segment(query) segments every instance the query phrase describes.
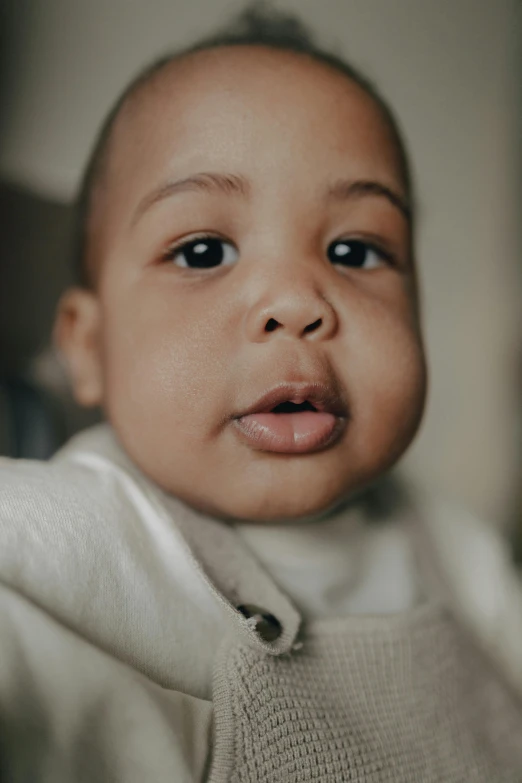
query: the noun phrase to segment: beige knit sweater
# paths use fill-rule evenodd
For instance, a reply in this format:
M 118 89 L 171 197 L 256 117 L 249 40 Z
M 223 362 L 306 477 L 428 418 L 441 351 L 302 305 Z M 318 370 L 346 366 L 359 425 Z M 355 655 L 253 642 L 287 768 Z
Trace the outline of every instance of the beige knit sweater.
M 70 447 L 50 465 L 4 461 L 0 474 L 0 724 L 0 779 L 15 783 L 30 780 L 38 783 L 196 781 L 359 781 L 522 782 L 522 593 L 498 537 L 465 517 L 416 506 L 403 511 L 412 518 L 411 530 L 430 601 L 421 606 L 391 615 L 304 620 L 232 529 L 167 498 L 131 465 L 106 430 L 99 430 Z M 246 618 L 238 606 L 258 605 L 267 619 Z
M 501 783 L 522 781 L 522 707 L 493 668 L 443 608 L 431 605 L 396 616 L 350 618 L 343 621 L 317 621 L 302 633 L 303 647 L 287 656 L 275 657 L 257 652 L 246 645 L 224 648 L 219 656 L 214 683 L 216 743 L 211 779 L 215 783 L 278 783 L 359 781 L 363 783 Z

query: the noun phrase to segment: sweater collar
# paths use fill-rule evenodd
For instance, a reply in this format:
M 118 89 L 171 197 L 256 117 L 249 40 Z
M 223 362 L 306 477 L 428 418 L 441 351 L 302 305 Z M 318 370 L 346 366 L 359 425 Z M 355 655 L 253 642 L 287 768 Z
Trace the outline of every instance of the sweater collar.
M 149 479 L 130 459 L 118 441 L 111 426 L 104 423 L 77 434 L 55 455 L 54 460 L 66 460 L 97 471 L 116 474 L 125 496 L 138 507 L 141 515 L 148 515 L 171 536 L 177 538 L 177 545 L 184 551 L 196 579 L 203 583 L 211 599 L 227 617 L 232 631 L 250 645 L 274 655 L 289 653 L 295 643 L 302 617 L 289 599 L 276 585 L 241 540 L 232 526 L 195 510 L 177 498 L 166 493 Z M 274 618 L 281 630 L 276 638 L 267 641 L 258 614 Z M 237 607 L 258 608 L 260 612 L 249 611 L 250 616 Z

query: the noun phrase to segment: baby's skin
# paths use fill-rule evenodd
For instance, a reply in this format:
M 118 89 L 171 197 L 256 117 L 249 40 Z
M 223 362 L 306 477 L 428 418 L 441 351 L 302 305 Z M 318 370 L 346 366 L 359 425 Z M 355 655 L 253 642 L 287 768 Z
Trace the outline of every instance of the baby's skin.
M 100 405 L 130 457 L 153 481 L 188 504 L 223 519 L 289 523 L 312 519 L 348 500 L 394 464 L 411 442 L 422 418 L 426 386 L 426 371 L 419 322 L 409 198 L 396 143 L 380 108 L 364 90 L 341 73 L 302 54 L 250 46 L 234 46 L 193 53 L 160 69 L 126 101 L 117 119 L 90 223 L 89 264 L 96 283 L 92 289 L 71 288 L 60 301 L 54 337 L 69 366 L 75 397 L 81 405 Z

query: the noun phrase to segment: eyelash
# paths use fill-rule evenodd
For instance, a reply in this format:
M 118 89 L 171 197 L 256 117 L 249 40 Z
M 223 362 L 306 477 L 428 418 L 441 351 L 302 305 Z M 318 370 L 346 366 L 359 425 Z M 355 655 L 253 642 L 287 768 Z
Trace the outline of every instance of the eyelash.
M 387 264 L 391 267 L 398 267 L 397 259 L 390 251 L 382 247 L 382 245 L 371 240 L 365 237 L 355 236 L 349 237 L 340 237 L 332 242 L 344 242 L 357 241 L 362 243 L 370 250 L 374 252 Z M 172 261 L 175 256 L 186 247 L 200 240 L 216 239 L 230 244 L 236 246 L 231 242 L 218 234 L 204 233 L 194 235 L 189 239 L 185 239 L 168 247 L 162 257 L 162 261 Z
M 178 243 L 169 246 L 162 257 L 163 260 L 167 261 L 171 261 L 175 255 L 186 247 L 200 240 L 216 239 L 233 245 L 233 243 L 221 236 L 216 234 L 208 233 L 204 233 L 192 235 L 189 239 L 184 239 Z

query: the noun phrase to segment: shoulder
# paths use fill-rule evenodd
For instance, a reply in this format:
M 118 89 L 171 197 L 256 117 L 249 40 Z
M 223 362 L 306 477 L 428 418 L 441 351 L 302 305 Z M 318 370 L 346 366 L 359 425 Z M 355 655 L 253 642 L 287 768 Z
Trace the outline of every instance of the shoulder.
M 416 517 L 427 535 L 429 543 L 446 571 L 456 574 L 467 574 L 470 578 L 479 575 L 482 582 L 490 572 L 497 577 L 500 571 L 515 573 L 509 542 L 500 525 L 492 520 L 487 520 L 456 502 L 424 491 L 417 491 L 415 497 Z
M 94 573 L 103 573 L 102 581 L 115 575 L 133 555 L 133 550 L 144 548 L 142 516 L 150 510 L 138 507 L 133 496 L 135 483 L 132 477 L 107 458 L 83 446 L 86 438 L 82 435 L 79 442 L 71 442 L 49 462 L 0 458 L 0 580 L 24 593 L 44 596 L 52 590 L 63 594 L 69 580 L 79 588 L 94 584 Z M 87 438 L 93 437 L 88 431 Z
M 437 573 L 438 578 L 463 602 L 477 613 L 487 614 L 507 597 L 506 593 L 517 593 L 520 588 L 520 579 L 515 566 L 512 550 L 507 537 L 499 524 L 492 521 L 488 521 L 454 501 L 439 497 L 432 493 L 418 489 L 410 492 L 414 524 L 422 534 L 421 539 L 424 554 Z
M 91 471 L 87 471 L 80 466 L 66 462 L 55 463 L 1 458 L 0 463 L 0 526 L 7 535 L 16 523 L 18 534 L 22 535 L 40 527 L 52 526 L 55 530 L 62 524 L 66 525 L 72 514 L 81 516 L 91 516 L 102 499 L 99 490 L 99 477 Z
M 27 460 L 0 458 L 0 526 L 3 542 L 14 537 L 26 544 L 37 541 L 42 545 L 50 546 L 70 537 L 77 542 L 83 537 L 93 540 L 118 523 L 123 515 L 128 519 L 133 510 L 132 493 L 133 477 L 118 464 L 118 453 L 115 446 L 110 450 L 111 442 L 109 428 L 99 425 L 74 437 L 49 461 Z
M 93 444 L 100 444 L 100 436 L 106 434 L 103 428 L 95 427 L 73 438 L 49 461 L 0 458 L 0 525 L 7 534 L 16 522 L 18 535 L 30 535 L 38 528 L 51 529 L 56 534 L 72 526 L 77 530 L 82 528 L 82 522 L 92 522 L 111 512 L 116 496 L 120 505 L 126 502 L 117 471 L 111 471 L 111 455 L 104 461 L 89 460 L 88 456 L 97 457 Z
M 127 511 L 124 494 L 120 493 L 116 505 L 114 483 L 99 471 L 91 470 L 68 461 L 46 462 L 23 460 L 0 459 L 0 470 L 0 580 L 18 587 L 35 567 L 40 571 L 39 581 L 43 583 L 53 575 L 65 575 L 64 557 L 77 566 L 84 566 L 98 550 L 102 551 L 108 544 L 108 537 L 119 517 L 117 506 Z
M 430 563 L 453 612 L 475 637 L 482 647 L 504 672 L 517 691 L 522 695 L 522 581 L 515 566 L 511 548 L 499 525 L 485 520 L 454 503 L 438 499 L 426 493 L 417 496 L 418 504 L 418 523 L 423 529 Z
M 49 514 L 62 516 L 65 509 L 70 505 L 78 511 L 78 506 L 87 508 L 82 501 L 85 496 L 89 496 L 98 483 L 96 475 L 68 462 L 58 463 L 5 458 L 0 458 L 0 520 L 4 521 L 8 519 L 32 514 L 38 519 L 42 519 Z

